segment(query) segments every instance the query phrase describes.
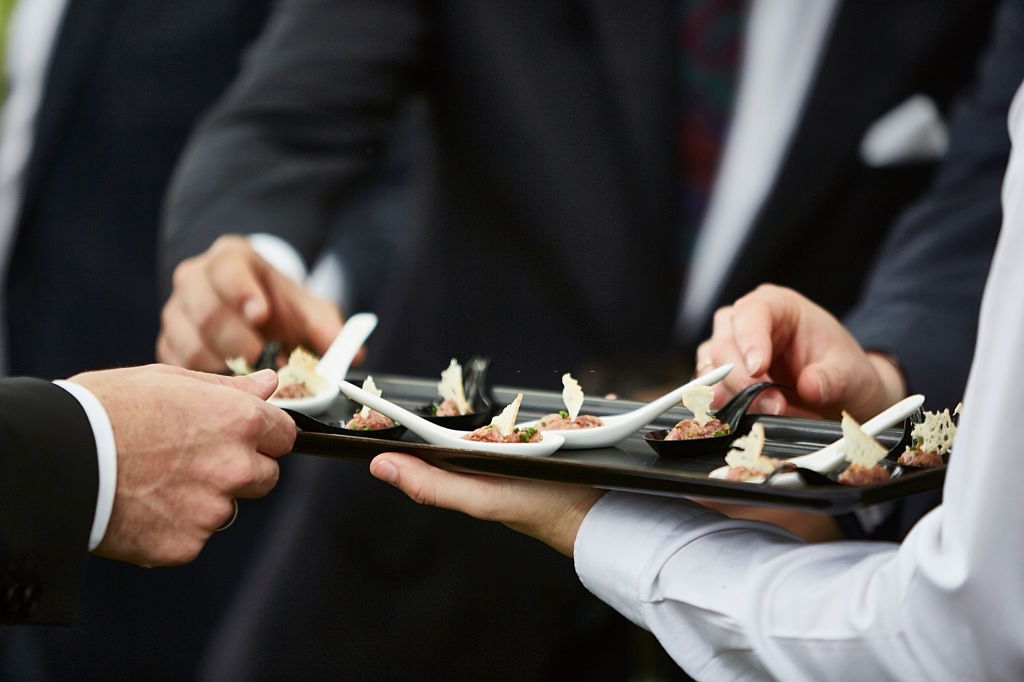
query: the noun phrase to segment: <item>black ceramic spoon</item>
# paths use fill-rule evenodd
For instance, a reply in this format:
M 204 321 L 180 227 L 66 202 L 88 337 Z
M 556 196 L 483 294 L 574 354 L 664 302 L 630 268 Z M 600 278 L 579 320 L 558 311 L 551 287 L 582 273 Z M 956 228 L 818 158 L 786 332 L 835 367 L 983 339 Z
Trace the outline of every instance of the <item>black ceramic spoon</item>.
M 662 457 L 694 457 L 717 453 L 724 453 L 739 434 L 738 429 L 741 420 L 755 399 L 765 390 L 772 387 L 782 389 L 787 387 L 773 382 L 759 382 L 746 387 L 739 392 L 714 414 L 722 423 L 729 426 L 729 433 L 711 437 L 679 440 L 668 440 L 664 439 L 672 429 L 663 429 L 644 433 L 644 440 Z
M 329 424 L 301 412 L 287 408 L 281 408 L 293 419 L 299 429 L 309 432 L 383 439 L 388 440 L 398 440 L 404 433 L 406 429 L 403 425 L 399 424 L 383 429 L 348 429 L 338 425 Z

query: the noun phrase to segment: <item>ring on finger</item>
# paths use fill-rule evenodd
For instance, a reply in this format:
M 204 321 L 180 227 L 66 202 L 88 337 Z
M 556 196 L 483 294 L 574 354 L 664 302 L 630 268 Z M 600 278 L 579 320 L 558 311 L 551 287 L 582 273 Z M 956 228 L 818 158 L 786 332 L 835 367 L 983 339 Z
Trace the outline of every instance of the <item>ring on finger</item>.
M 239 516 L 239 501 L 232 498 L 230 503 L 234 505 L 234 511 L 231 512 L 231 517 L 219 525 L 221 526 L 213 532 L 219 532 L 222 530 L 227 530 Z

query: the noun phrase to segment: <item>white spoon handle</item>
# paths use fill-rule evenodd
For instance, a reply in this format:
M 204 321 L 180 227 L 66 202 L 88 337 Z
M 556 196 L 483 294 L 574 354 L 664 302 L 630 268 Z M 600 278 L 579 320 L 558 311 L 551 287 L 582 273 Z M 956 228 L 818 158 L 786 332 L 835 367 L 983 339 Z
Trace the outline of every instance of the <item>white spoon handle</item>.
M 896 403 L 861 425 L 861 429 L 869 436 L 876 437 L 885 430 L 903 421 L 923 404 L 924 396 L 916 393 Z M 789 459 L 792 464 L 826 474 L 840 464 L 844 456 L 842 452 L 843 439 L 841 438 L 818 451 Z
M 359 313 L 347 319 L 337 337 L 319 361 L 316 369 L 316 373 L 332 381 L 344 380 L 353 359 L 377 325 L 378 319 L 374 313 Z
M 916 394 L 907 397 L 891 406 L 861 425 L 861 429 L 871 437 L 876 437 L 885 430 L 903 421 L 912 414 L 923 404 L 924 395 Z M 811 469 L 825 475 L 836 468 L 841 462 L 844 456 L 842 449 L 843 437 L 816 451 L 788 459 L 787 462 L 806 469 Z M 783 487 L 791 487 L 802 484 L 796 473 L 784 473 L 773 478 L 771 484 Z M 710 478 L 724 479 L 730 467 L 722 466 L 709 473 Z M 759 483 L 764 479 L 750 479 L 749 483 Z

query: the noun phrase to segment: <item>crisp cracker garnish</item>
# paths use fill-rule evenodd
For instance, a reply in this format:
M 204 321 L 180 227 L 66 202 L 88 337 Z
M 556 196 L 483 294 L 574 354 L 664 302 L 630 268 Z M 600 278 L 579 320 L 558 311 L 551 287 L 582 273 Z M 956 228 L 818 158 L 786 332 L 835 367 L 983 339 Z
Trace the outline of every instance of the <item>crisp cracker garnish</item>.
M 911 436 L 914 444 L 919 446 L 921 452 L 932 452 L 943 456 L 951 447 L 957 431 L 957 427 L 952 418 L 947 408 L 941 412 L 924 412 L 924 420 L 913 427 Z
M 382 390 L 378 388 L 373 380 L 371 375 L 368 375 L 362 384 L 363 390 L 375 396 L 380 397 L 382 394 Z M 365 418 L 370 415 L 371 410 L 368 406 L 364 406 L 360 411 L 360 415 Z
M 724 459 L 730 468 L 744 467 L 752 471 L 757 471 L 766 475 L 771 473 L 775 468 L 775 464 L 768 458 L 762 455 L 766 437 L 763 424 L 755 421 L 748 434 L 736 438 L 732 443 L 729 450 Z
M 710 414 L 710 406 L 714 396 L 713 389 L 707 386 L 699 385 L 690 388 L 682 395 L 682 404 L 693 413 L 694 418 L 701 427 L 713 417 Z
M 524 395 L 520 392 L 512 403 L 505 407 L 501 413 L 492 419 L 491 424 L 496 428 L 501 435 L 506 436 L 511 435 L 514 431 L 516 421 L 520 407 Z
M 438 391 L 443 399 L 451 399 L 460 415 L 468 414 L 471 410 L 468 401 L 465 397 L 462 370 L 461 366 L 453 357 L 447 369 L 441 372 L 441 380 L 438 384 Z
M 253 372 L 253 368 L 248 363 L 246 359 L 242 356 L 226 359 L 226 364 L 233 374 L 239 376 L 251 374 Z
M 575 420 L 579 414 L 582 405 L 584 400 L 584 394 L 578 382 L 572 378 L 571 373 L 565 373 L 562 377 L 563 388 L 562 397 L 570 420 Z
M 887 450 L 876 440 L 862 430 L 859 423 L 844 410 L 842 414 L 841 427 L 843 438 L 842 450 L 846 460 L 856 465 L 867 468 L 873 467 L 885 457 Z

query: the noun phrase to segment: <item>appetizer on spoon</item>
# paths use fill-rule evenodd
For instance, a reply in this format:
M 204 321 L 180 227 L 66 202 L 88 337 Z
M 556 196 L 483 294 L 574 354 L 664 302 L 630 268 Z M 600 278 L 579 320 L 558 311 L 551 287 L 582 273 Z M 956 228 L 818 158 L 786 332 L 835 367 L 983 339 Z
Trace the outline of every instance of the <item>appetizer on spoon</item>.
M 838 468 L 845 459 L 843 437 L 814 452 L 777 462 L 763 475 L 753 475 L 741 479 L 746 482 L 761 483 L 770 472 L 779 464 L 784 463 L 790 466 L 800 467 L 814 471 L 824 475 Z M 904 421 L 923 404 L 924 396 L 915 394 L 896 403 L 863 424 L 860 428 L 867 436 L 875 437 L 887 429 Z M 789 486 L 800 485 L 801 481 L 797 473 L 782 473 L 772 478 L 772 485 Z M 730 465 L 726 464 L 709 473 L 709 477 L 721 479 L 729 478 Z M 745 466 L 750 464 L 745 457 L 739 464 Z
M 485 380 L 489 362 L 486 358 L 473 356 L 467 363 L 465 372 L 456 359 L 452 358 L 448 368 L 441 372 L 441 380 L 438 384 L 438 392 L 441 398 L 440 403 L 423 406 L 419 411 L 431 421 L 448 428 L 459 430 L 470 430 L 483 426 L 489 422 L 494 413 L 493 400 L 488 391 Z
M 538 442 L 491 442 L 466 439 L 475 432 L 450 429 L 438 425 L 406 409 L 361 389 L 350 383 L 343 381 L 339 384 L 341 392 L 351 399 L 392 418 L 430 444 L 448 448 L 537 457 L 550 455 L 565 443 L 563 437 L 557 433 L 541 434 Z M 497 430 L 511 435 L 521 396 L 491 423 Z
M 710 388 L 698 386 L 692 388 L 684 394 L 683 403 L 693 414 L 692 418 L 681 420 L 671 429 L 662 429 L 644 434 L 644 440 L 662 457 L 695 457 L 724 452 L 738 436 L 737 429 L 751 404 L 765 390 L 772 387 L 783 388 L 780 384 L 769 382 L 760 382 L 746 387 L 736 394 L 720 409 L 712 413 L 709 408 L 713 395 Z
M 733 365 L 727 364 L 710 371 L 695 379 L 636 409 L 622 414 L 600 417 L 601 424 L 584 428 L 576 428 L 556 431 L 564 438 L 566 449 L 577 449 L 611 447 L 625 440 L 665 412 L 680 403 L 684 394 L 693 386 L 714 384 L 724 378 L 731 370 Z M 567 412 L 567 416 L 572 414 L 572 420 L 577 420 L 579 407 L 582 402 L 582 390 L 577 393 L 578 385 L 574 381 L 567 383 L 563 380 L 566 387 L 563 393 L 563 401 L 570 394 L 566 406 L 577 413 Z M 521 428 L 528 427 L 540 428 L 548 433 L 538 420 L 519 425 Z
M 913 425 L 905 451 L 900 454 L 897 463 L 903 466 L 918 468 L 929 468 L 944 465 L 956 435 L 957 425 L 948 409 L 941 412 L 923 412 L 921 421 Z M 958 405 L 953 415 L 959 415 L 960 406 Z
M 297 397 L 272 396 L 269 402 L 278 406 L 313 415 L 324 413 L 338 395 L 338 381 L 343 380 L 353 359 L 377 325 L 377 317 L 372 313 L 360 313 L 348 318 L 337 336 L 323 356 L 312 367 L 308 361 L 306 365 L 294 366 L 291 360 L 288 365 L 279 372 L 282 382 L 291 381 L 303 384 L 309 389 L 309 394 Z

